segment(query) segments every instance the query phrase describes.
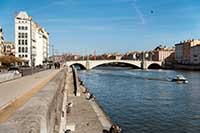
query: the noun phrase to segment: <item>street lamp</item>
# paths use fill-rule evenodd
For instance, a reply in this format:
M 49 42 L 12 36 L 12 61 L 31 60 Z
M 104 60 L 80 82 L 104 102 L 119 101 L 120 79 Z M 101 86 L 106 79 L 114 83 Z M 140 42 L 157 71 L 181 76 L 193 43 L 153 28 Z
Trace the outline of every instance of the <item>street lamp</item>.
M 49 48 L 50 46 L 49 51 L 50 52 L 54 62 L 54 45 L 49 44 Z

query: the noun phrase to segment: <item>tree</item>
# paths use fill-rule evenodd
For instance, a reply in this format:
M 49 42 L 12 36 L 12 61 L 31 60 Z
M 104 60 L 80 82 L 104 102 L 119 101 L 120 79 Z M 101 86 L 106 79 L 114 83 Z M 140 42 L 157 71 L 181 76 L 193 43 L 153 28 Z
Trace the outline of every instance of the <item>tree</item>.
M 3 65 L 7 66 L 7 67 L 11 65 L 12 64 L 17 63 L 21 63 L 22 61 L 23 60 L 19 58 L 14 56 L 0 56 L 0 61 L 2 64 Z

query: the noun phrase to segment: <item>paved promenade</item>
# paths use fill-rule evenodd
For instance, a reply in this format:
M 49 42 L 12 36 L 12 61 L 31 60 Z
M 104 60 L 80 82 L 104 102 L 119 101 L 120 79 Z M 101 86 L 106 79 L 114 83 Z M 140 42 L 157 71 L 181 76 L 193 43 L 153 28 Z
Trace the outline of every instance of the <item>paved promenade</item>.
M 50 69 L 52 70 L 48 70 L 33 74 L 33 75 L 26 76 L 18 79 L 3 83 L 0 84 L 0 123 L 8 117 L 19 107 L 23 104 L 31 97 L 35 94 L 51 79 L 52 79 L 59 70 L 58 70 Z
M 74 88 L 73 82 L 72 75 L 70 72 L 68 75 L 67 85 L 68 83 L 68 102 L 71 102 L 73 105 L 71 109 L 70 113 L 67 114 L 67 125 L 70 126 L 74 125 L 76 130 L 71 133 L 101 133 L 106 132 L 103 130 L 109 130 L 111 123 L 106 115 L 101 109 L 96 102 L 92 100 L 88 100 L 86 94 L 83 93 L 83 90 L 85 90 L 84 86 L 80 86 L 81 90 L 81 96 L 73 96 L 73 91 L 72 91 Z

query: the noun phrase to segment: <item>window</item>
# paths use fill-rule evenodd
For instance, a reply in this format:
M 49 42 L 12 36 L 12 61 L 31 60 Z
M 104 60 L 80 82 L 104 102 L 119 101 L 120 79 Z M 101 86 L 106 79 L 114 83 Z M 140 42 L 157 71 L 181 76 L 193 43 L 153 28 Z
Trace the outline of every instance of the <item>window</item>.
M 26 59 L 27 58 L 27 54 L 25 54 Z
M 22 52 L 24 52 L 24 47 L 22 47 Z
M 22 33 L 22 38 L 24 38 L 24 33 Z
M 19 26 L 18 29 L 21 30 L 21 26 Z
M 193 55 L 193 57 L 198 57 L 198 55 Z
M 18 45 L 21 45 L 21 40 L 18 40 Z
M 24 45 L 24 40 L 22 40 L 22 45 Z
M 18 38 L 21 38 L 21 33 L 18 33 Z
M 18 52 L 21 53 L 21 47 L 19 47 Z
M 24 26 L 22 26 L 22 30 L 24 30 Z
M 25 45 L 27 45 L 27 40 L 25 40 Z
M 25 34 L 25 38 L 27 38 L 28 34 L 26 32 Z
M 9 45 L 8 44 L 7 49 L 10 49 L 12 47 Z
M 28 28 L 29 27 L 25 26 L 25 30 L 28 30 Z
M 26 54 L 28 52 L 28 48 L 26 46 L 25 50 Z
M 18 56 L 21 57 L 21 55 Z
M 21 56 L 24 57 L 24 54 Z

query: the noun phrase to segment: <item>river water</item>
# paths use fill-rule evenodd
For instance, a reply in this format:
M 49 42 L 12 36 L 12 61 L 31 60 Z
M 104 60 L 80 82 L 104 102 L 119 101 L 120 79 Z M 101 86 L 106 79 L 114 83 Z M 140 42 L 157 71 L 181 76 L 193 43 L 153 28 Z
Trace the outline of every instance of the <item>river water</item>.
M 167 70 L 149 70 L 145 71 L 141 70 L 126 69 L 116 68 L 102 68 L 104 67 L 88 71 L 79 71 L 79 77 L 83 80 L 85 84 L 96 97 L 97 100 L 103 108 L 105 112 L 109 115 L 114 122 L 121 126 L 123 133 L 200 133 L 200 72 L 175 71 Z M 178 84 L 174 82 L 170 82 L 169 80 L 178 74 L 182 74 L 188 79 L 189 83 L 187 84 Z

